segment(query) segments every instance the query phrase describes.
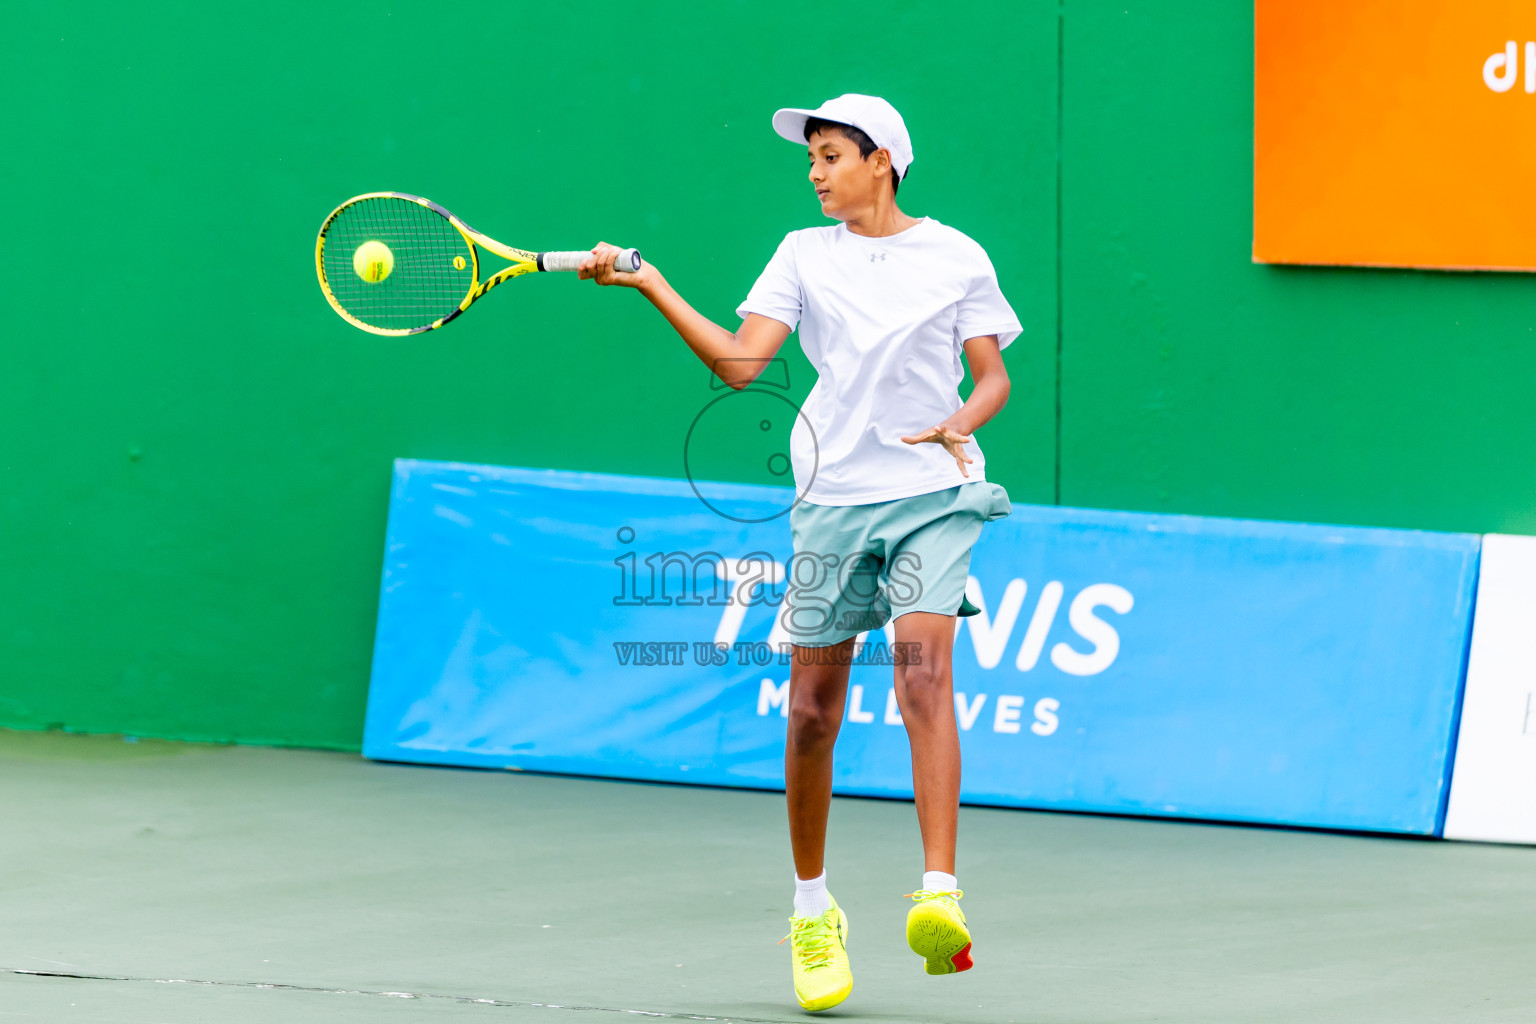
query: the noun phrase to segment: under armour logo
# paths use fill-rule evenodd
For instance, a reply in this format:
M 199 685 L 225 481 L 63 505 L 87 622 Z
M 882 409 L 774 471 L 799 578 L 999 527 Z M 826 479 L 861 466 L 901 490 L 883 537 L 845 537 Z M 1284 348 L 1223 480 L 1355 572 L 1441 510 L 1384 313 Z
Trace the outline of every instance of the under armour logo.
M 869 258 L 871 263 L 885 261 L 887 257 L 887 252 L 883 251 L 878 251 L 874 252 L 871 252 Z

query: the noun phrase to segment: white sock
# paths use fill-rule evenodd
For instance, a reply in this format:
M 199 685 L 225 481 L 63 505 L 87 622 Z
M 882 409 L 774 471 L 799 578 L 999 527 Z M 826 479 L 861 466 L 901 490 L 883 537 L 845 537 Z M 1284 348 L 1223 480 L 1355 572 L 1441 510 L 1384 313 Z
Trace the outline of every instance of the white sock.
M 830 909 L 831 905 L 826 883 L 826 871 L 814 879 L 806 880 L 796 877 L 796 890 L 794 899 L 795 915 L 803 917 L 815 917 L 823 914 Z
M 931 892 L 949 892 L 958 889 L 958 883 L 955 875 L 948 873 L 936 871 L 925 871 L 923 876 L 922 889 Z

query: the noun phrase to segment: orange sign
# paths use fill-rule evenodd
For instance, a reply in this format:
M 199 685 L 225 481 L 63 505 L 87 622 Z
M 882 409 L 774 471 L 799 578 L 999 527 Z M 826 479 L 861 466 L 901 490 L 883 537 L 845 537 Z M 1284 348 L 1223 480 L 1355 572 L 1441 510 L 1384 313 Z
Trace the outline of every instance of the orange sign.
M 1512 0 L 1256 0 L 1254 220 L 1253 259 L 1260 262 L 1515 270 L 1536 270 L 1536 2 Z

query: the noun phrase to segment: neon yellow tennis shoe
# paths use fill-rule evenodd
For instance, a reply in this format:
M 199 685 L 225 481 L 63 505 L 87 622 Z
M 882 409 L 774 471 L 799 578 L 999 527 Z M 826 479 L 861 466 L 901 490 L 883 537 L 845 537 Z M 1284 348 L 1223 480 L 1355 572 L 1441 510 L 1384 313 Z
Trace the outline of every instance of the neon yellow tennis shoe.
M 791 932 L 785 939 L 791 941 L 794 989 L 799 1003 L 805 1010 L 813 1012 L 829 1009 L 843 1002 L 851 993 L 853 981 L 846 949 L 848 919 L 834 900 L 825 914 L 815 917 L 794 916 L 790 918 Z
M 916 901 L 907 916 L 907 938 L 910 948 L 925 959 L 925 972 L 931 975 L 951 974 L 972 969 L 971 938 L 964 914 L 956 903 L 964 894 L 959 890 L 940 892 L 920 890 L 906 895 Z

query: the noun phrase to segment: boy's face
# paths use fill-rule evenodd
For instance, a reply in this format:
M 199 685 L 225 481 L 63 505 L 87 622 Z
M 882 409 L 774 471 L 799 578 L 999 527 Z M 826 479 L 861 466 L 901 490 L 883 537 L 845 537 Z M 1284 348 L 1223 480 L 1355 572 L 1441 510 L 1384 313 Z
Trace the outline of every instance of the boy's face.
M 816 191 L 824 214 L 837 220 L 846 220 L 872 205 L 883 190 L 891 188 L 884 176 L 877 175 L 877 168 L 883 164 L 884 150 L 876 150 L 867 160 L 861 157 L 858 146 L 834 129 L 812 134 L 808 141 L 810 164 L 809 179 Z

